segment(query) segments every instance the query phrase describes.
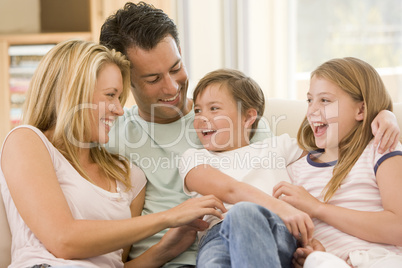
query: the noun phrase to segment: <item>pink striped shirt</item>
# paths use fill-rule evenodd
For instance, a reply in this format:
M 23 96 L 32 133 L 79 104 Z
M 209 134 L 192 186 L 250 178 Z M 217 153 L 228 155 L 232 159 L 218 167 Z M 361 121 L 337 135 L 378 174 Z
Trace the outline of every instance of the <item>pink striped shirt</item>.
M 402 155 L 402 145 L 398 144 L 396 150 L 390 153 L 379 154 L 371 141 L 358 160 L 335 194 L 328 203 L 334 205 L 351 209 L 363 211 L 383 211 L 380 193 L 376 179 L 376 172 L 378 167 L 382 162 L 390 157 L 397 155 Z M 314 238 L 318 239 L 328 251 L 347 261 L 349 253 L 355 250 L 367 250 L 376 247 L 383 247 L 402 256 L 402 247 L 390 245 L 374 243 L 366 241 L 345 233 L 317 219 L 313 219 L 315 225 Z M 318 163 L 311 160 L 309 155 L 292 164 L 288 169 L 293 184 L 303 186 L 308 192 L 321 201 L 323 201 L 322 191 L 332 176 L 334 166 L 336 161 L 328 163 Z

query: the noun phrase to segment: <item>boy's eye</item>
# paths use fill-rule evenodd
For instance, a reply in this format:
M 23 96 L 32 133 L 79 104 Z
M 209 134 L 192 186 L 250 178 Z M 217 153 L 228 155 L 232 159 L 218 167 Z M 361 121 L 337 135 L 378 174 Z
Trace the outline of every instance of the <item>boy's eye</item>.
M 210 110 L 213 111 L 220 109 L 217 107 L 211 107 Z
M 194 111 L 195 115 L 196 114 L 201 112 L 201 109 L 199 109 L 195 108 Z
M 307 103 L 311 103 L 312 101 L 312 99 L 307 99 L 307 101 L 306 99 Z

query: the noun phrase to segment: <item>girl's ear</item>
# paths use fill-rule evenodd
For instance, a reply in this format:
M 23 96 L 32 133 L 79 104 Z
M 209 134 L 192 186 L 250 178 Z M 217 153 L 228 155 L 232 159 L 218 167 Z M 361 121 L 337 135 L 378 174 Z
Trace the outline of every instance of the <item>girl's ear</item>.
M 253 123 L 254 123 L 257 118 L 257 113 L 256 109 L 252 108 L 249 108 L 246 112 L 244 121 L 245 125 L 246 128 L 251 127 Z
M 365 113 L 365 107 L 364 102 L 360 102 L 358 105 L 358 109 L 359 109 L 357 114 L 356 115 L 355 119 L 358 121 L 363 121 Z

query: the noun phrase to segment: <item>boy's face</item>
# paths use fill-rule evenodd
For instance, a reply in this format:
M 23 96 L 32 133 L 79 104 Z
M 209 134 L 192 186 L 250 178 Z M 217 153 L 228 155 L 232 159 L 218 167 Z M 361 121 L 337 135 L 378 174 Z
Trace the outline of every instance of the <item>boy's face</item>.
M 127 49 L 127 56 L 131 63 L 131 73 L 132 91 L 139 109 L 140 116 L 145 120 L 149 122 L 161 123 L 161 124 L 174 122 L 191 111 L 192 104 L 187 99 L 188 78 L 186 69 L 183 63 L 179 49 L 171 36 L 167 36 L 158 43 L 156 47 L 150 50 L 146 50 L 135 47 Z
M 206 87 L 202 93 L 196 97 L 194 108 L 195 115 L 194 124 L 198 136 L 205 149 L 212 151 L 226 151 L 236 149 L 248 145 L 248 130 L 245 116 L 241 114 L 240 109 L 234 98 L 226 87 L 219 84 L 213 84 Z

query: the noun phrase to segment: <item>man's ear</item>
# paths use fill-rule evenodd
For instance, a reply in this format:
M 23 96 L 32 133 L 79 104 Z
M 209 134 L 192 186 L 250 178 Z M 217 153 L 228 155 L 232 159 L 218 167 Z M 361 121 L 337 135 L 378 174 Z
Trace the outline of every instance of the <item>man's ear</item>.
M 244 120 L 245 126 L 246 128 L 251 127 L 251 126 L 255 121 L 257 118 L 257 113 L 256 109 L 252 108 L 250 108 L 246 111 Z
M 357 114 L 356 115 L 355 119 L 358 121 L 363 121 L 365 114 L 365 107 L 364 102 L 360 102 L 358 107 L 359 109 Z

